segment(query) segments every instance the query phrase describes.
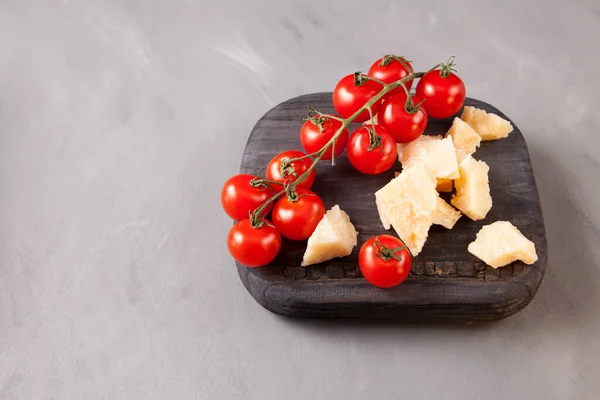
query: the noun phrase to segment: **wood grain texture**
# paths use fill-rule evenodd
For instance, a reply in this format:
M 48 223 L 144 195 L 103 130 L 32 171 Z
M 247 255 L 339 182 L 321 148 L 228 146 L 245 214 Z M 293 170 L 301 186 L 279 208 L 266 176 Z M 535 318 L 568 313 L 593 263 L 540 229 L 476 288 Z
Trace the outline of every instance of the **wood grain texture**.
M 361 244 L 375 234 L 395 234 L 394 230 L 386 231 L 382 226 L 375 206 L 374 193 L 394 177 L 394 171 L 402 170 L 399 163 L 388 172 L 377 176 L 366 176 L 354 170 L 344 154 L 336 159 L 336 166 L 322 160 L 317 168 L 317 179 L 312 189 L 322 197 L 327 209 L 337 204 L 348 213 L 359 234 L 358 245 L 350 256 L 307 267 L 299 267 L 307 242 L 296 242 L 284 240 L 280 254 L 270 265 L 256 270 L 237 265 L 240 278 L 253 298 L 266 309 L 281 315 L 336 318 L 389 318 L 404 321 L 466 322 L 499 320 L 522 310 L 533 298 L 543 278 L 547 261 L 547 246 L 541 206 L 526 144 L 522 134 L 513 122 L 514 130 L 507 139 L 484 142 L 475 154 L 475 158 L 487 162 L 490 168 L 489 176 L 493 207 L 484 220 L 472 221 L 463 216 L 452 230 L 433 225 L 422 253 L 414 259 L 411 274 L 404 283 L 395 288 L 386 290 L 376 288 L 366 282 L 358 269 L 357 257 Z M 286 149 L 301 149 L 298 133 L 309 105 L 332 114 L 331 93 L 315 93 L 291 99 L 270 110 L 258 121 L 249 137 L 240 168 L 241 173 L 256 173 L 268 163 L 273 156 Z M 517 262 L 497 270 L 487 266 L 467 251 L 467 247 L 481 227 L 498 220 L 510 221 L 535 244 L 539 260 L 530 266 Z M 425 134 L 444 134 L 452 124 L 449 120 L 430 122 Z M 465 103 L 509 118 L 489 104 L 469 98 Z M 441 194 L 448 201 L 451 193 Z

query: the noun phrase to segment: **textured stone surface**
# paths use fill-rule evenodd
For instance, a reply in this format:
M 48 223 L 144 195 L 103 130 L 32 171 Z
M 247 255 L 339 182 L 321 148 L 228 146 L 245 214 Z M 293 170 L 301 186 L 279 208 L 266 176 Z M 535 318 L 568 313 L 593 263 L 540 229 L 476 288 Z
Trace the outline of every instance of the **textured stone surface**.
M 419 2 L 330 2 L 232 1 L 0 0 L 0 399 L 277 399 L 452 398 L 593 399 L 600 391 L 600 247 L 600 209 L 599 81 L 600 7 L 597 1 Z M 349 322 L 292 320 L 276 316 L 258 306 L 243 287 L 223 241 L 231 223 L 219 210 L 218 192 L 223 181 L 237 171 L 248 133 L 265 111 L 292 96 L 330 90 L 343 74 L 367 68 L 378 55 L 392 51 L 409 56 L 422 69 L 454 54 L 470 95 L 499 107 L 525 132 L 544 211 L 550 257 L 545 278 L 532 304 L 516 315 L 491 326 L 454 328 Z

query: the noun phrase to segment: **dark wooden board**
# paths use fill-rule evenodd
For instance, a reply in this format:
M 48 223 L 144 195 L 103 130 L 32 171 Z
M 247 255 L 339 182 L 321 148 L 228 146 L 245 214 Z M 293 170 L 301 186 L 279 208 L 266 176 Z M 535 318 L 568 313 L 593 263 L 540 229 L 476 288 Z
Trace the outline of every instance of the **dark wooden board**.
M 474 156 L 488 164 L 493 207 L 484 220 L 474 222 L 463 216 L 452 230 L 433 225 L 423 251 L 413 261 L 411 274 L 403 284 L 391 289 L 380 289 L 371 285 L 361 276 L 357 261 L 359 247 L 371 236 L 385 233 L 396 235 L 393 230 L 386 231 L 379 220 L 373 194 L 390 181 L 401 168 L 399 163 L 388 172 L 377 176 L 366 176 L 354 170 L 343 152 L 334 165 L 322 160 L 317 167 L 317 179 L 312 189 L 321 196 L 328 209 L 337 204 L 348 213 L 359 234 L 358 245 L 350 256 L 307 267 L 299 267 L 307 242 L 296 242 L 284 240 L 280 254 L 270 265 L 256 269 L 237 265 L 240 278 L 253 298 L 266 309 L 281 315 L 336 318 L 389 318 L 404 321 L 463 322 L 500 320 L 525 308 L 534 296 L 544 275 L 547 259 L 547 247 L 543 217 L 534 176 L 526 144 L 522 134 L 513 122 L 514 130 L 507 139 L 483 143 Z M 251 133 L 243 156 L 240 172 L 255 174 L 280 152 L 289 149 L 302 149 L 298 134 L 309 105 L 323 112 L 332 113 L 331 93 L 315 93 L 288 100 L 267 112 L 257 123 Z M 499 220 L 509 220 L 535 244 L 539 260 L 531 266 L 518 262 L 496 270 L 487 266 L 467 251 L 467 247 L 481 227 Z M 444 134 L 452 124 L 450 120 L 429 122 L 426 134 Z M 508 119 L 504 114 L 489 104 L 468 98 L 466 103 Z

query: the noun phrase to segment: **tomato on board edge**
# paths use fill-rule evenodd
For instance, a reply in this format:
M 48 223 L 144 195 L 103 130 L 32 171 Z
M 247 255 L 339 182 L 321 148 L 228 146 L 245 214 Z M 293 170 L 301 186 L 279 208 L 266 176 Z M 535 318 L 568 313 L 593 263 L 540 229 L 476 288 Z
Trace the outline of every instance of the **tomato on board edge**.
M 464 83 L 457 75 L 452 72 L 448 72 L 448 74 L 445 78 L 442 73 L 443 69 L 438 69 L 429 72 L 422 76 L 416 87 L 415 102 L 419 102 L 425 100 L 422 105 L 429 117 L 437 119 L 442 119 L 450 117 L 458 112 L 463 105 L 466 98 L 466 89 Z
M 403 57 L 401 57 L 390 54 L 383 57 L 375 61 L 371 66 L 367 74 L 384 82 L 389 84 L 401 79 L 402 79 L 414 71 L 410 62 Z M 405 82 L 405 86 L 409 89 L 412 87 L 413 79 Z M 401 87 L 394 90 L 403 91 Z
M 356 112 L 368 102 L 373 97 L 379 93 L 383 88 L 381 84 L 371 80 L 365 79 L 363 74 L 356 73 L 350 74 L 341 79 L 336 86 L 333 92 L 333 104 L 338 114 L 344 118 L 348 118 Z M 363 110 L 353 122 L 362 122 L 367 121 L 370 117 L 368 110 Z M 373 104 L 371 108 L 374 116 L 376 114 L 381 104 L 381 99 Z M 357 78 L 358 75 L 363 78 Z
M 303 189 L 297 189 L 296 194 L 299 198 L 295 201 L 290 201 L 286 196 L 277 201 L 273 209 L 272 218 L 273 223 L 282 236 L 292 240 L 301 240 L 308 239 L 312 234 L 325 213 L 325 207 L 323 202 L 319 196 L 311 191 Z
M 287 150 L 274 157 L 268 164 L 266 172 L 266 177 L 270 180 L 283 183 L 287 180 L 295 181 L 297 177 L 298 177 L 308 170 L 312 163 L 311 158 L 306 158 L 292 162 L 290 167 L 295 172 L 296 176 L 290 173 L 284 177 L 281 173 L 281 164 L 283 160 L 306 156 L 306 154 L 297 150 Z M 298 184 L 297 188 L 310 189 L 315 181 L 316 175 L 315 168 L 309 174 L 305 180 Z
M 221 203 L 224 210 L 228 216 L 235 220 L 242 220 L 249 217 L 249 212 L 258 208 L 270 198 L 274 195 L 274 191 L 269 185 L 262 185 L 258 187 L 251 186 L 251 181 L 257 177 L 249 174 L 238 174 L 229 178 L 224 184 L 221 191 Z M 261 214 L 263 216 L 267 215 L 274 206 L 270 202 Z
M 382 288 L 390 288 L 398 285 L 406 279 L 410 272 L 412 261 L 412 256 L 407 248 L 401 240 L 393 236 L 387 235 L 379 235 L 371 238 L 364 243 L 359 252 L 359 267 L 362 274 L 368 282 L 377 287 Z
M 306 153 L 310 154 L 319 151 L 324 145 L 328 143 L 335 134 L 342 127 L 342 122 L 333 118 L 329 118 L 325 115 L 319 115 L 306 121 L 301 128 L 300 133 L 300 142 Z M 348 129 L 346 127 L 335 142 L 322 156 L 323 161 L 332 159 L 332 148 L 334 157 L 339 156 L 344 150 L 346 146 L 348 138 Z
M 406 109 L 406 102 L 407 98 L 405 92 L 398 92 L 386 99 L 383 103 L 378 114 L 378 123 L 390 132 L 397 143 L 407 143 L 413 141 L 423 134 L 427 126 L 428 120 L 427 114 L 420 105 L 417 109 L 413 105 L 413 112 L 409 113 Z
M 230 230 L 228 234 L 227 243 L 228 249 L 233 258 L 243 265 L 249 267 L 260 267 L 268 264 L 275 259 L 281 248 L 281 237 L 276 228 L 265 224 L 258 228 L 253 228 L 249 219 L 244 219 L 235 224 Z
M 365 174 L 374 175 L 382 173 L 390 169 L 395 164 L 397 153 L 397 148 L 395 140 L 389 132 L 384 128 L 377 124 L 375 125 L 364 125 L 355 130 L 350 136 L 347 148 L 347 153 L 348 159 L 355 169 Z M 371 144 L 371 137 L 370 130 L 374 128 L 374 132 L 381 144 L 369 151 Z

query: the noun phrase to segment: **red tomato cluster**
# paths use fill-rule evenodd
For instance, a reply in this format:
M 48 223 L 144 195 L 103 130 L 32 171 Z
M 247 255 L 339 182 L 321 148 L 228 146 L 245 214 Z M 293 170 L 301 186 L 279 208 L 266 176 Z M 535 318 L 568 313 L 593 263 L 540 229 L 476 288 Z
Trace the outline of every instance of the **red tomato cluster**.
M 330 160 L 339 156 L 346 150 L 348 160 L 357 171 L 369 175 L 381 174 L 393 166 L 397 156 L 397 143 L 407 143 L 416 139 L 425 131 L 429 118 L 441 119 L 448 118 L 459 112 L 466 98 L 464 82 L 453 72 L 453 59 L 426 73 L 415 74 L 419 78 L 414 96 L 410 93 L 415 77 L 411 61 L 394 55 L 385 55 L 373 63 L 366 75 L 358 72 L 343 77 L 334 88 L 332 102 L 339 117 L 320 113 L 312 109 L 298 133 L 303 151 L 288 150 L 276 155 L 267 165 L 265 179 L 242 173 L 225 181 L 221 194 L 222 207 L 228 215 L 238 222 L 230 229 L 227 242 L 230 253 L 239 263 L 249 267 L 260 267 L 271 263 L 280 251 L 283 237 L 289 240 L 305 240 L 310 237 L 325 214 L 325 205 L 319 196 L 310 190 L 316 178 L 315 164 L 319 159 Z M 374 236 L 362 245 L 359 255 L 359 267 L 366 280 L 377 287 L 390 288 L 403 282 L 409 274 L 412 260 L 410 252 L 400 239 L 388 235 Z M 349 134 L 347 127 L 349 122 L 362 122 L 362 125 Z M 412 78 L 392 89 L 388 86 L 410 76 Z
M 221 191 L 221 204 L 226 213 L 233 219 L 238 221 L 229 231 L 227 243 L 230 253 L 239 263 L 248 267 L 261 267 L 273 261 L 281 249 L 282 236 L 291 240 L 305 240 L 311 235 L 325 213 L 325 207 L 319 196 L 309 190 L 314 182 L 316 174 L 314 168 L 309 171 L 312 161 L 304 152 L 289 149 L 275 156 L 268 165 L 265 179 L 246 174 L 235 175 L 226 181 Z M 269 201 L 275 194 L 275 190 L 281 191 L 294 182 L 308 170 L 308 176 L 290 192 L 281 193 L 274 203 Z M 271 221 L 265 219 L 272 210 Z

